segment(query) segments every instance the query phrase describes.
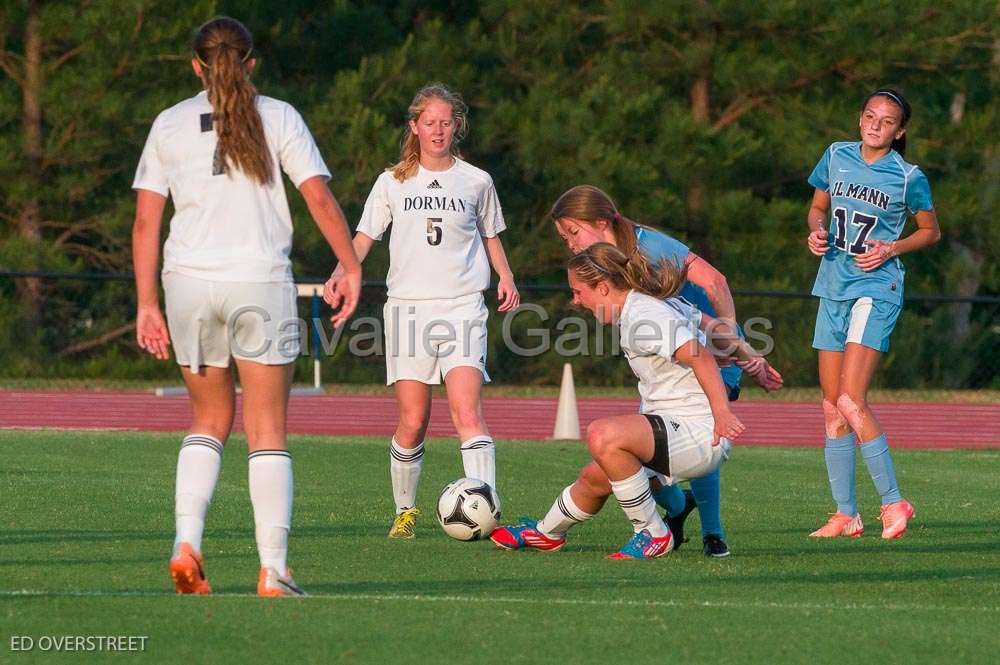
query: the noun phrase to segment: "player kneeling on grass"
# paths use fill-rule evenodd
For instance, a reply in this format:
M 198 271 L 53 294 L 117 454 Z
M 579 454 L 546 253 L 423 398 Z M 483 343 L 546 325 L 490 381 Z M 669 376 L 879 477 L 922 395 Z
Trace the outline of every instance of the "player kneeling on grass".
M 522 518 L 520 526 L 500 527 L 490 537 L 502 549 L 532 548 L 551 551 L 563 546 L 568 529 L 595 516 L 612 492 L 633 525 L 634 537 L 610 558 L 643 559 L 661 556 L 674 549 L 673 535 L 657 511 L 650 487 L 650 477 L 656 475 L 669 484 L 713 473 L 728 456 L 731 443 L 745 428 L 731 410 L 714 355 L 705 347 L 702 314 L 676 297 L 685 276 L 666 260 L 657 266 L 633 260 L 609 243 L 596 243 L 574 256 L 568 264 L 568 277 L 574 303 L 590 310 L 600 322 L 619 325 L 621 346 L 638 379 L 642 413 L 598 419 L 587 428 L 587 445 L 595 463 L 585 467 L 577 481 L 563 491 L 541 523 Z M 745 360 L 753 353 L 745 343 L 733 345 L 735 356 Z M 780 374 L 768 372 L 780 381 Z

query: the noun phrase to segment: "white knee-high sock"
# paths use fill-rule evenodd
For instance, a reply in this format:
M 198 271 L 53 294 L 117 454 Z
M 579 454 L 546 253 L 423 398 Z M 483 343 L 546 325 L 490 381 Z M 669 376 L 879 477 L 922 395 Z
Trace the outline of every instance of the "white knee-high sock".
M 461 443 L 461 452 L 464 470 L 466 477 L 482 480 L 496 490 L 495 447 L 493 439 L 488 435 L 478 435 Z
M 668 533 L 668 529 L 656 509 L 656 505 L 649 486 L 649 479 L 641 468 L 634 476 L 618 481 L 611 480 L 611 486 L 614 494 L 622 508 L 633 525 L 636 534 L 644 529 L 648 530 L 653 537 L 663 537 Z
M 248 457 L 249 488 L 254 514 L 256 540 L 261 566 L 275 569 L 279 575 L 287 575 L 287 546 L 290 527 L 293 497 L 292 459 L 289 451 L 265 449 L 251 452 Z
M 390 444 L 390 472 L 393 494 L 397 515 L 415 507 L 418 486 L 422 469 L 424 450 L 423 442 L 418 443 L 415 448 L 405 448 L 399 445 L 393 437 Z
M 178 456 L 175 490 L 175 515 L 176 533 L 174 547 L 175 556 L 180 543 L 185 542 L 189 543 L 195 551 L 200 553 L 206 513 L 213 496 L 220 470 L 224 444 L 212 436 L 200 434 L 191 434 L 183 439 Z
M 538 522 L 537 529 L 547 536 L 557 538 L 563 537 L 569 529 L 578 524 L 591 519 L 593 515 L 582 510 L 574 502 L 571 495 L 571 485 L 565 488 L 553 504 L 548 512 L 542 520 Z

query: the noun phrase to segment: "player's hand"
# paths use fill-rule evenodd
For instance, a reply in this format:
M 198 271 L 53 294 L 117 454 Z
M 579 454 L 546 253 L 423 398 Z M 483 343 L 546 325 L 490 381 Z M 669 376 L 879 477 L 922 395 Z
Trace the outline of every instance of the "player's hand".
M 713 349 L 713 355 L 715 359 L 717 365 L 721 368 L 729 367 L 733 365 L 733 361 L 731 356 L 720 351 Z
M 507 277 L 500 280 L 498 285 L 497 292 L 499 302 L 498 311 L 503 312 L 509 311 L 518 307 L 520 303 L 520 296 L 512 277 Z
M 158 359 L 163 360 L 169 359 L 168 348 L 170 344 L 169 332 L 164 318 L 158 306 L 154 307 L 139 307 L 136 319 L 136 338 L 139 347 L 153 355 Z
M 778 390 L 783 387 L 783 378 L 778 371 L 773 368 L 763 357 L 758 357 L 745 361 L 737 361 L 736 365 L 742 368 L 758 386 L 769 392 Z
M 331 275 L 331 277 L 324 283 L 323 298 L 326 303 L 335 309 L 339 306 L 339 298 L 336 292 L 336 282 L 342 277 L 344 273 L 343 269 L 338 265 Z
M 855 256 L 856 265 L 863 271 L 869 272 L 874 270 L 897 255 L 895 241 L 887 242 L 879 240 L 870 240 L 865 243 L 869 249 L 863 254 Z
M 713 416 L 715 421 L 713 446 L 719 445 L 721 437 L 723 437 L 733 442 L 745 429 L 743 423 L 734 415 L 730 409 L 726 408 Z
M 810 233 L 807 239 L 808 249 L 816 256 L 824 256 L 829 249 L 828 232 L 824 229 L 819 229 Z
M 359 302 L 362 283 L 362 274 L 360 270 L 354 272 L 344 272 L 336 278 L 332 277 L 328 282 L 334 282 L 331 286 L 331 299 L 326 301 L 337 311 L 330 319 L 333 326 L 337 327 L 345 323 L 355 311 Z M 323 291 L 326 292 L 326 284 Z

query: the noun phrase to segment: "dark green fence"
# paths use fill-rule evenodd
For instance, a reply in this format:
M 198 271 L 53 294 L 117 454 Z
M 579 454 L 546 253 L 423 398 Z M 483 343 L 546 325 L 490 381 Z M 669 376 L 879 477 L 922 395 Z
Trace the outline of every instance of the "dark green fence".
M 0 376 L 11 378 L 177 379 L 175 365 L 156 361 L 136 348 L 133 329 L 134 289 L 129 274 L 0 272 Z M 874 387 L 917 389 L 1000 389 L 1000 296 L 956 297 L 941 295 L 909 295 L 887 353 L 874 380 Z M 568 291 L 561 285 L 521 284 L 523 306 L 516 314 L 497 314 L 495 293 L 486 293 L 491 315 L 489 325 L 489 372 L 497 383 L 557 385 L 563 361 L 571 359 L 579 385 L 629 385 L 635 381 L 627 365 L 613 353 L 614 341 L 611 329 L 599 330 L 591 316 L 570 306 Z M 738 315 L 756 349 L 768 351 L 772 363 L 784 374 L 788 386 L 814 386 L 818 384 L 811 341 L 817 302 L 806 293 L 734 290 Z M 325 305 L 320 323 L 322 374 L 324 383 L 378 383 L 384 380 L 381 319 L 386 290 L 381 282 L 367 282 L 357 314 L 339 336 L 330 329 Z M 44 299 L 42 307 L 27 306 L 15 282 L 32 277 L 41 280 Z M 298 377 L 306 382 L 312 375 L 310 355 L 315 352 L 315 335 L 309 334 Z M 313 326 L 310 298 L 299 298 L 299 314 L 305 326 Z

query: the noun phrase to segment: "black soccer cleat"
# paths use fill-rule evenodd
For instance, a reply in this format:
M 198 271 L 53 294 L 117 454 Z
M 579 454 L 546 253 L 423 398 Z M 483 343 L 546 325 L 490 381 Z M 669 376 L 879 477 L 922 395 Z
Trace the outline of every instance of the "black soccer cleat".
M 703 549 L 705 557 L 716 558 L 728 557 L 731 553 L 725 541 L 719 536 L 715 534 L 709 534 L 703 538 Z
M 696 508 L 697 504 L 694 496 L 692 490 L 684 490 L 685 505 L 682 511 L 677 515 L 673 517 L 665 515 L 664 520 L 673 535 L 673 551 L 677 551 L 686 540 L 684 537 L 684 524 L 689 514 Z

